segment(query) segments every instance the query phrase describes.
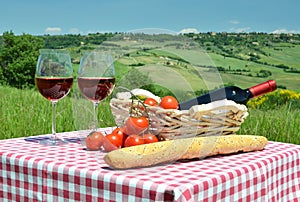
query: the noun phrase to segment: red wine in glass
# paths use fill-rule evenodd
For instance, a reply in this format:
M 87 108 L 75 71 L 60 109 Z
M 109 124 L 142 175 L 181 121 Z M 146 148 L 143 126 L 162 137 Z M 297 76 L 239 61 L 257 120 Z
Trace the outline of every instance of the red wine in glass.
M 64 98 L 70 91 L 73 81 L 73 70 L 70 56 L 68 50 L 56 49 L 41 49 L 37 64 L 35 75 L 35 82 L 38 90 L 42 96 L 51 102 L 52 106 L 52 135 L 49 139 L 45 139 L 38 142 L 41 143 L 39 144 L 56 146 L 69 143 L 56 136 L 56 123 L 55 119 L 56 109 L 56 105 L 59 100 Z
M 93 102 L 94 108 L 94 116 L 93 120 L 94 124 L 93 127 L 92 132 L 97 130 L 98 126 L 98 115 L 97 110 L 99 102 L 108 97 L 112 92 L 114 88 L 115 82 L 115 76 L 114 61 L 111 53 L 105 51 L 99 50 L 94 50 L 96 51 L 86 52 L 81 58 L 79 67 L 78 72 L 78 86 L 80 90 L 82 95 L 87 99 Z
M 41 95 L 47 99 L 51 101 L 57 101 L 61 99 L 67 95 L 70 91 L 73 82 L 73 78 L 51 78 L 45 77 L 47 78 L 41 77 L 37 77 L 36 79 L 35 77 L 36 83 L 36 85 Z
M 81 92 L 87 99 L 92 101 L 95 102 L 99 102 L 101 101 L 110 95 L 114 88 L 115 80 L 115 78 L 113 77 L 99 77 L 101 78 L 93 77 L 86 77 L 80 78 L 79 76 L 78 81 L 78 85 Z

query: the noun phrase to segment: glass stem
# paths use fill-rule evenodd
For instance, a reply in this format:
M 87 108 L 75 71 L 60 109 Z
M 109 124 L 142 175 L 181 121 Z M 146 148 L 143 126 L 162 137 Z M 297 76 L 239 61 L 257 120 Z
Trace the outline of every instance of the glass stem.
M 56 138 L 56 118 L 55 120 L 56 112 L 56 102 L 52 102 L 52 139 L 55 140 Z
M 98 112 L 97 114 L 98 110 L 98 104 L 100 103 L 96 102 L 94 104 L 94 131 L 96 131 L 98 127 Z

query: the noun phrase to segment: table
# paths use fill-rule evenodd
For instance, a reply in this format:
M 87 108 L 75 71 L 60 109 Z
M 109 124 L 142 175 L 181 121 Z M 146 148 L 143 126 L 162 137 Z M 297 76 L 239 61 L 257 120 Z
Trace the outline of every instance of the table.
M 81 144 L 73 143 L 61 146 L 43 146 L 36 143 L 24 141 L 24 138 L 0 140 L 0 153 L 1 157 L 0 172 L 0 201 L 146 201 L 231 201 L 298 201 L 300 197 L 300 146 L 296 145 L 270 141 L 263 151 L 211 157 L 205 159 L 184 161 L 154 167 L 124 170 L 114 170 L 109 168 L 103 160 L 104 154 L 96 151 L 86 151 Z M 78 137 L 83 133 L 82 132 L 73 132 L 59 133 L 58 135 L 64 137 Z

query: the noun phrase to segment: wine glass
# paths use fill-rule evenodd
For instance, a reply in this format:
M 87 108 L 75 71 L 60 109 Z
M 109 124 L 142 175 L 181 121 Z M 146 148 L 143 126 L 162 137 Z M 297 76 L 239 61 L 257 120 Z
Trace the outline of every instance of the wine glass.
M 71 62 L 70 56 L 67 50 L 53 49 L 42 49 L 39 56 L 36 69 L 35 78 L 35 82 L 39 92 L 44 97 L 52 103 L 52 134 L 51 138 L 40 141 L 40 144 L 49 145 L 58 145 L 67 144 L 68 142 L 56 136 L 56 125 L 55 118 L 56 106 L 57 102 L 66 96 L 70 91 L 71 87 L 73 83 L 73 70 Z
M 112 56 L 110 53 L 102 51 L 94 51 L 86 53 L 81 57 L 80 64 L 78 71 L 78 85 L 81 92 L 84 97 L 93 102 L 94 110 L 93 123 L 93 127 L 92 132 L 96 131 L 98 127 L 98 121 L 97 110 L 99 102 L 109 96 L 112 92 L 114 88 L 115 84 L 115 72 L 113 60 Z

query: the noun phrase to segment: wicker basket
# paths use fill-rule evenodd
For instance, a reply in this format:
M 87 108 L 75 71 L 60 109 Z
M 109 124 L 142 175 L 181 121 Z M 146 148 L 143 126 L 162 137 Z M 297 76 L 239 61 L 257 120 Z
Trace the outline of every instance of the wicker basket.
M 129 111 L 132 110 L 131 113 L 148 115 L 150 122 L 149 130 L 153 133 L 157 135 L 162 139 L 169 139 L 184 138 L 196 136 L 225 135 L 236 133 L 240 128 L 240 126 L 244 121 L 248 115 L 247 108 L 245 105 L 238 104 L 229 100 L 225 100 L 215 101 L 208 104 L 196 105 L 187 110 L 163 109 L 159 107 L 148 106 L 143 112 L 140 109 L 142 105 L 135 100 L 124 100 L 113 98 L 110 103 L 111 109 L 117 125 L 123 125 L 124 122 L 129 115 Z

